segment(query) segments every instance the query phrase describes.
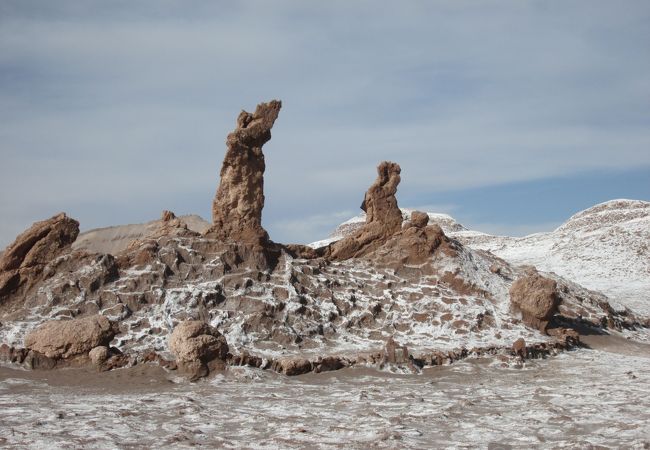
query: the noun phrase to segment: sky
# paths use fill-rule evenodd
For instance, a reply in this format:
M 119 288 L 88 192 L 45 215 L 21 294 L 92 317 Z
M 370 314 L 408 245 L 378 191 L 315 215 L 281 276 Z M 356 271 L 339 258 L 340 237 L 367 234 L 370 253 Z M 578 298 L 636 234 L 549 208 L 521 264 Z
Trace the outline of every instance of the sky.
M 164 208 L 179 214 L 197 213 L 208 220 L 228 133 L 241 109 L 252 111 L 259 102 L 280 98 L 284 105 L 264 150 L 266 158 L 264 225 L 277 242 L 310 242 L 327 236 L 338 223 L 358 213 L 363 194 L 376 177 L 376 165 L 383 160 L 397 161 L 403 169 L 398 198 L 400 206 L 448 213 L 468 227 L 491 233 L 520 235 L 553 229 L 579 210 L 616 197 L 650 200 L 650 11 L 649 1 L 346 1 L 70 1 L 0 0 L 0 246 L 4 247 L 33 222 L 64 211 L 81 222 L 81 230 L 157 219 Z

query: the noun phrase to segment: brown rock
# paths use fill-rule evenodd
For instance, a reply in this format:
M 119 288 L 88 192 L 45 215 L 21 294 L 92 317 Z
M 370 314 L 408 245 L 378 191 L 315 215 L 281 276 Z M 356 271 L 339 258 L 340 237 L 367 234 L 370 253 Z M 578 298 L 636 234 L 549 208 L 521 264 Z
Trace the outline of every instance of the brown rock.
M 0 361 L 5 362 L 16 363 L 20 364 L 24 361 L 26 357 L 28 352 L 26 349 L 20 348 L 11 347 L 6 344 L 2 344 L 0 347 Z
M 104 346 L 98 346 L 89 351 L 89 356 L 91 361 L 94 365 L 99 366 L 108 360 L 110 353 L 108 347 Z
M 318 359 L 313 365 L 314 367 L 314 372 L 319 373 L 323 372 L 339 370 L 343 368 L 348 367 L 350 363 L 346 358 L 337 356 L 327 356 Z
M 512 346 L 512 350 L 515 354 L 515 355 L 519 356 L 523 358 L 526 358 L 527 354 L 526 342 L 523 338 L 519 338 L 514 342 Z
M 268 235 L 261 225 L 262 211 L 264 204 L 263 179 L 265 164 L 262 147 L 271 137 L 271 129 L 278 116 L 282 102 L 274 100 L 268 103 L 260 103 L 253 114 L 242 111 L 237 120 L 237 128 L 227 136 L 227 149 L 220 173 L 221 179 L 213 204 L 212 213 L 213 225 L 208 234 L 218 239 L 239 241 L 247 243 L 265 245 L 268 240 Z
M 381 260 L 384 265 L 388 265 L 399 266 L 405 264 L 421 264 L 428 260 L 438 249 L 442 249 L 449 255 L 455 255 L 455 251 L 452 244 L 438 224 L 433 224 L 421 228 L 413 226 L 406 229 L 396 234 L 386 241 L 375 253 L 375 258 Z
M 0 303 L 2 303 L 22 285 L 26 284 L 30 286 L 36 283 L 41 277 L 43 267 L 59 255 L 72 244 L 79 234 L 79 223 L 68 217 L 63 212 L 47 220 L 35 223 L 27 230 L 18 236 L 14 242 L 4 251 L 0 260 Z
M 95 347 L 108 345 L 116 334 L 116 326 L 105 317 L 99 315 L 79 319 L 50 321 L 44 323 L 28 334 L 25 339 L 25 347 L 54 360 L 65 359 L 88 354 Z
M 411 214 L 410 223 L 417 228 L 422 228 L 426 227 L 429 221 L 429 217 L 426 213 L 418 211 L 413 211 Z
M 410 357 L 409 352 L 407 347 L 400 345 L 391 337 L 387 341 L 384 348 L 383 357 L 383 363 L 400 365 L 409 364 L 410 362 Z
M 547 329 L 547 334 L 554 337 L 558 341 L 569 346 L 574 346 L 580 344 L 580 336 L 578 332 L 572 329 L 568 328 L 563 328 L 558 328 Z
M 510 297 L 511 303 L 515 309 L 521 312 L 524 323 L 543 332 L 547 330 L 548 323 L 557 310 L 559 302 L 559 297 L 557 293 L 557 283 L 553 280 L 544 277 L 536 273 L 530 273 L 520 278 L 514 282 L 510 290 Z
M 0 303 L 2 303 L 2 299 L 7 296 L 13 293 L 19 287 L 20 283 L 20 273 L 16 270 L 12 270 L 14 271 L 0 272 Z
M 172 220 L 177 218 L 175 214 L 171 211 L 167 210 L 163 210 L 161 217 L 161 220 L 164 222 L 168 222 Z
M 312 369 L 312 364 L 308 359 L 300 357 L 285 357 L 274 361 L 271 368 L 275 371 L 289 376 L 301 375 L 310 372 Z
M 207 375 L 213 362 L 222 363 L 226 360 L 228 352 L 228 345 L 225 338 L 214 328 L 202 321 L 190 320 L 180 323 L 174 328 L 169 341 L 170 352 L 175 356 L 179 369 L 187 374 L 192 381 Z
M 361 207 L 366 213 L 366 223 L 358 232 L 333 244 L 331 250 L 331 258 L 342 260 L 364 255 L 379 247 L 388 238 L 401 230 L 403 217 L 395 196 L 399 182 L 401 169 L 397 163 L 384 161 L 377 167 L 378 177 L 366 193 Z
M 56 257 L 61 250 L 71 245 L 79 234 L 79 223 L 73 219 L 67 217 L 65 213 L 61 213 L 49 219 L 35 223 L 27 230 L 17 237 L 15 241 L 5 250 L 0 261 L 0 272 L 46 264 Z

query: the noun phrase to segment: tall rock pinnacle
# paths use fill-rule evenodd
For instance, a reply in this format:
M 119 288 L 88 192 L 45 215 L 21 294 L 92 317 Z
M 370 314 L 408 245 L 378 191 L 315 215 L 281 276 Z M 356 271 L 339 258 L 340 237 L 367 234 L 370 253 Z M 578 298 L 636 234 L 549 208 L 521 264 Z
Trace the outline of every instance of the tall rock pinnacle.
M 268 235 L 261 225 L 262 211 L 264 204 L 263 179 L 265 164 L 262 146 L 271 139 L 271 129 L 281 109 L 281 101 L 274 100 L 268 103 L 260 103 L 253 114 L 242 110 L 237 119 L 237 128 L 227 136 L 227 150 L 220 173 L 220 183 L 213 202 L 212 213 L 213 225 L 209 233 L 217 238 L 225 240 L 229 239 L 252 244 L 265 244 L 268 240 Z
M 373 233 L 385 236 L 389 236 L 400 230 L 402 225 L 402 214 L 398 206 L 396 197 L 397 187 L 401 180 L 400 174 L 401 170 L 400 166 L 396 163 L 384 161 L 377 167 L 378 177 L 365 194 L 364 200 L 361 207 L 366 213 L 366 228 L 372 228 Z

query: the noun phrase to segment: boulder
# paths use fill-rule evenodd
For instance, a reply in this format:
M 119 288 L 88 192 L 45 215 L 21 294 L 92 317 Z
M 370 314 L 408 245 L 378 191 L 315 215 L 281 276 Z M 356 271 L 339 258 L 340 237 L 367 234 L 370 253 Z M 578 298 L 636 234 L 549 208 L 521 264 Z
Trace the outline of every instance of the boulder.
M 108 347 L 104 346 L 97 346 L 92 349 L 89 353 L 90 360 L 94 365 L 99 366 L 108 360 L 110 353 Z
M 68 359 L 87 355 L 94 348 L 98 346 L 107 346 L 117 333 L 117 326 L 102 315 L 97 315 L 78 319 L 47 321 L 28 334 L 25 339 L 25 348 L 54 360 Z
M 225 338 L 213 327 L 204 322 L 195 320 L 189 320 L 180 323 L 175 327 L 169 340 L 169 349 L 176 359 L 179 370 L 185 373 L 192 381 L 208 375 L 210 371 L 223 366 L 228 354 L 228 345 Z
M 0 261 L 0 273 L 12 270 L 46 264 L 60 254 L 61 250 L 71 245 L 79 234 L 79 223 L 75 220 L 67 217 L 65 213 L 61 213 L 47 220 L 34 223 L 30 228 L 18 236 L 14 242 L 5 250 Z
M 236 129 L 227 136 L 227 148 L 220 174 L 220 183 L 213 204 L 212 211 L 213 227 L 207 232 L 210 236 L 222 240 L 232 240 L 251 244 L 264 245 L 268 242 L 268 235 L 261 223 L 264 202 L 263 179 L 265 168 L 265 162 L 262 146 L 271 139 L 271 130 L 281 108 L 281 101 L 274 100 L 268 103 L 260 103 L 253 114 L 243 111 L 238 116 Z
M 411 225 L 417 228 L 422 228 L 426 227 L 429 221 L 429 217 L 426 213 L 418 211 L 412 211 L 410 221 Z
M 526 358 L 527 354 L 527 349 L 525 340 L 523 338 L 519 338 L 513 343 L 512 348 L 512 350 L 516 356 L 523 357 L 521 358 Z
M 556 281 L 542 276 L 535 272 L 529 272 L 514 282 L 510 290 L 510 298 L 511 304 L 515 310 L 521 312 L 523 321 L 529 326 L 545 332 L 550 320 L 557 310 L 560 299 L 557 292 L 557 285 Z
M 271 367 L 274 371 L 290 376 L 301 375 L 312 371 L 312 364 L 307 358 L 297 357 L 285 357 L 274 361 Z
M 41 277 L 44 266 L 56 258 L 74 242 L 79 233 L 79 223 L 75 220 L 70 218 L 63 212 L 47 220 L 34 223 L 30 228 L 18 236 L 14 242 L 3 252 L 0 258 L 0 305 L 22 285 L 32 286 L 38 282 Z

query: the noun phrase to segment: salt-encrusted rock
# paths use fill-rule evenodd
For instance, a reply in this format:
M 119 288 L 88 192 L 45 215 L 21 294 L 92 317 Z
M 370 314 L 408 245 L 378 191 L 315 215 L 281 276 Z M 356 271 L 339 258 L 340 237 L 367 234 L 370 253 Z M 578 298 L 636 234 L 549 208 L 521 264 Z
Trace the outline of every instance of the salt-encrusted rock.
M 384 349 L 383 356 L 383 363 L 387 364 L 402 365 L 410 363 L 410 358 L 408 349 L 406 346 L 397 344 L 397 343 L 391 336 L 386 342 Z
M 79 319 L 50 321 L 44 323 L 28 334 L 25 339 L 25 347 L 46 357 L 54 360 L 67 359 L 88 354 L 90 350 L 98 346 L 107 346 L 117 333 L 117 326 L 102 315 L 97 315 Z
M 73 243 L 79 233 L 79 223 L 75 220 L 70 218 L 63 212 L 47 220 L 34 223 L 30 228 L 18 236 L 14 242 L 4 251 L 0 260 L 0 305 L 22 285 L 34 285 L 40 280 L 44 266 L 58 256 Z
M 546 331 L 549 322 L 557 310 L 559 302 L 559 297 L 557 291 L 557 285 L 556 281 L 542 276 L 535 272 L 530 272 L 525 275 L 514 282 L 510 290 L 510 299 L 511 303 L 515 309 L 521 312 L 524 323 L 543 332 Z
M 265 245 L 268 240 L 268 234 L 263 228 L 261 222 L 264 203 L 264 194 L 263 190 L 265 163 L 262 147 L 271 137 L 271 129 L 278 116 L 282 102 L 274 100 L 268 103 L 260 103 L 253 114 L 242 111 L 237 119 L 237 128 L 227 136 L 227 148 L 220 174 L 220 183 L 213 203 L 212 212 L 213 226 L 208 234 L 220 240 L 231 240 L 253 244 Z
M 401 211 L 398 206 L 396 197 L 397 187 L 401 180 L 400 176 L 401 168 L 397 163 L 384 161 L 377 167 L 378 177 L 366 193 L 361 207 L 366 213 L 366 221 L 363 227 L 356 233 L 337 242 L 332 245 L 331 258 L 341 260 L 357 257 L 367 253 L 377 248 L 388 238 L 401 229 L 403 217 Z
M 169 347 L 177 362 L 179 369 L 187 375 L 192 381 L 207 375 L 213 369 L 222 366 L 228 355 L 228 345 L 225 338 L 214 328 L 204 322 L 195 320 L 189 320 L 180 323 L 175 327 L 169 340 Z

